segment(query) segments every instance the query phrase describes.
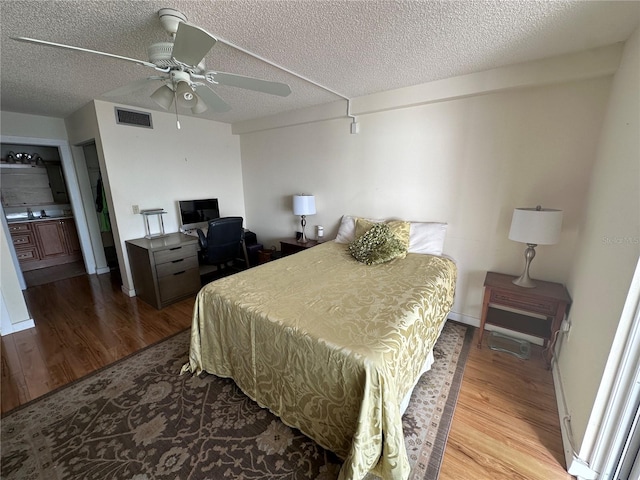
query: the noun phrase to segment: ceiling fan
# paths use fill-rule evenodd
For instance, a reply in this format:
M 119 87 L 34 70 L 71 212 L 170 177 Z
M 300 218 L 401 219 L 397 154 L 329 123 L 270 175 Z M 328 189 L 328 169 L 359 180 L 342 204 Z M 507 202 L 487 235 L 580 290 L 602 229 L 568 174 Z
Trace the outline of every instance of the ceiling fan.
M 292 92 L 287 84 L 275 82 L 229 73 L 205 70 L 204 58 L 217 41 L 215 37 L 199 27 L 188 23 L 185 15 L 175 9 L 163 8 L 158 11 L 161 24 L 170 35 L 173 41 L 152 44 L 148 49 L 149 61 L 145 61 L 90 49 L 24 37 L 12 37 L 14 40 L 91 53 L 136 63 L 140 65 L 153 68 L 162 74 L 141 79 L 104 94 L 110 97 L 127 95 L 140 90 L 150 83 L 158 82 L 163 84 L 151 94 L 151 98 L 167 111 L 174 105 L 177 113 L 177 105 L 188 108 L 195 114 L 200 114 L 209 109 L 214 112 L 226 112 L 232 108 L 208 85 L 225 85 L 286 97 Z

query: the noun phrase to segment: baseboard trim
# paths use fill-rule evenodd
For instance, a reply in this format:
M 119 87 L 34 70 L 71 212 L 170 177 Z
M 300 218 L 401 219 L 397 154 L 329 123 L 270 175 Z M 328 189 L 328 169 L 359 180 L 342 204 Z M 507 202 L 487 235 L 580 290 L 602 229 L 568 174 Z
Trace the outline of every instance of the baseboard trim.
M 8 323 L 3 324 L 2 333 L 1 331 L 0 336 L 4 336 L 10 334 L 25 330 L 32 328 L 35 328 L 35 321 L 31 318 L 20 322 L 8 324 Z
M 136 295 L 135 289 L 126 289 L 124 285 L 121 285 L 121 289 L 127 296 L 131 297 L 135 297 Z
M 480 320 L 474 317 L 458 313 L 451 311 L 448 315 L 449 319 L 465 324 L 478 328 L 480 324 Z

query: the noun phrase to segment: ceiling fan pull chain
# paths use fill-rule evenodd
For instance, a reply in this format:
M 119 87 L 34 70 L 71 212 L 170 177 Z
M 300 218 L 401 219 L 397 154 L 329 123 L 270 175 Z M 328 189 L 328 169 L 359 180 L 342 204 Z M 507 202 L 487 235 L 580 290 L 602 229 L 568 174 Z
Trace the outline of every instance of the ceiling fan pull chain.
M 176 117 L 176 121 L 177 129 L 180 130 L 181 128 L 181 127 L 178 115 L 177 101 L 176 94 L 176 89 L 174 89 L 174 104 Z

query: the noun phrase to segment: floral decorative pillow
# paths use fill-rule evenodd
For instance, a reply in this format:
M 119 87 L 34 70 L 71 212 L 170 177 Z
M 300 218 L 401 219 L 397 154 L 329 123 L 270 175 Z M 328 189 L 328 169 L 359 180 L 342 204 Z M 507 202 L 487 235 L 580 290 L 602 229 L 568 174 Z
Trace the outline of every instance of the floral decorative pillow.
M 349 250 L 352 256 L 357 260 L 368 265 L 384 263 L 399 257 L 405 258 L 407 250 L 405 245 L 396 237 L 387 224 L 383 223 L 376 223 L 367 231 L 361 236 L 349 244 Z
M 400 240 L 405 247 L 405 250 L 408 250 L 410 242 L 410 231 L 411 223 L 399 220 L 391 220 L 386 222 L 389 227 L 391 232 Z M 380 222 L 378 221 L 361 218 L 357 218 L 356 223 L 355 238 L 358 238 L 371 228 L 371 227 Z

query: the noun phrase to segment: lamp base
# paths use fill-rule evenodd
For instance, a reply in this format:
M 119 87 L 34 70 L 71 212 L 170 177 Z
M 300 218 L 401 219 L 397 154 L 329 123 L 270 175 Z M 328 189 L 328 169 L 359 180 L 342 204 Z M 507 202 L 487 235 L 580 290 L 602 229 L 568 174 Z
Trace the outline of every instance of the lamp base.
M 301 215 L 301 229 L 302 233 L 299 239 L 298 238 L 298 243 L 303 244 L 309 243 L 305 233 L 306 221 L 305 215 Z
M 537 285 L 535 283 L 530 277 L 526 276 L 524 274 L 522 275 L 516 279 L 512 280 L 512 283 L 518 286 L 526 288 L 536 288 Z
M 531 262 L 535 256 L 535 250 L 536 244 L 526 244 L 528 245 L 525 251 L 525 268 L 521 276 L 516 279 L 512 280 L 512 283 L 518 286 L 526 288 L 536 288 L 537 285 L 535 283 L 529 276 L 529 270 Z

